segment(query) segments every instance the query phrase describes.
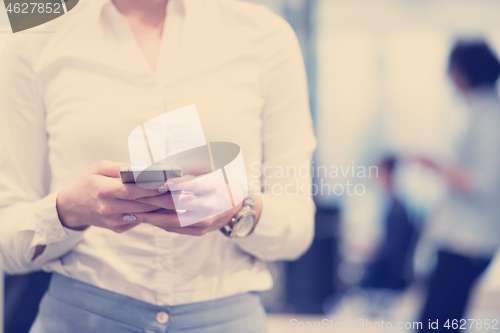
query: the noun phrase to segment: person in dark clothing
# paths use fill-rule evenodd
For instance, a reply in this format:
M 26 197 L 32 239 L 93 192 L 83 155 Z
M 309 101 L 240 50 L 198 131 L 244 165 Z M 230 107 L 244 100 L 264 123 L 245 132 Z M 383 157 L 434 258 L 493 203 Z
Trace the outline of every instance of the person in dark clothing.
M 386 211 L 384 221 L 384 239 L 382 245 L 378 250 L 371 262 L 367 265 L 364 279 L 361 282 L 361 287 L 366 289 L 379 290 L 389 292 L 393 291 L 398 292 L 404 291 L 412 281 L 413 277 L 412 260 L 418 231 L 414 223 L 410 218 L 404 203 L 396 194 L 395 177 L 398 160 L 396 156 L 388 156 L 380 163 L 378 179 L 386 196 Z M 379 307 L 384 304 L 376 304 L 375 308 Z

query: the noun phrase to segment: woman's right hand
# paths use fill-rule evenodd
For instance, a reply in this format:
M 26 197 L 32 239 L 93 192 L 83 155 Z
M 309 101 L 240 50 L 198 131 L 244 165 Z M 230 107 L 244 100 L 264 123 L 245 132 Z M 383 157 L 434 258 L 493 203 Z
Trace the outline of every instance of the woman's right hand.
M 133 214 L 150 212 L 158 210 L 158 206 L 140 202 L 135 200 L 142 198 L 162 195 L 166 196 L 170 193 L 162 193 L 156 189 L 146 189 L 134 184 L 123 184 L 120 179 L 119 168 L 128 164 L 108 161 L 102 161 L 84 170 L 79 178 L 59 191 L 57 199 L 57 211 L 62 224 L 69 229 L 83 230 L 92 225 L 113 230 L 119 233 L 129 230 L 139 224 L 132 221 L 124 221 L 124 216 Z

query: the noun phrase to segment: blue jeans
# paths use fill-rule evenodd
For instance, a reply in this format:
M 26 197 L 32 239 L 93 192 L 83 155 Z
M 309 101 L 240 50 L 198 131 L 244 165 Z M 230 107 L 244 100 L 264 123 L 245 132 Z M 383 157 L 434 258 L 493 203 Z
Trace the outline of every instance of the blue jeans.
M 173 306 L 157 306 L 116 293 L 54 273 L 51 282 L 49 290 L 41 302 L 39 313 L 29 333 L 99 333 L 132 332 L 155 333 L 159 332 L 176 333 L 208 333 L 212 332 L 223 333 L 267 333 L 265 313 L 258 294 L 251 292 L 211 301 Z

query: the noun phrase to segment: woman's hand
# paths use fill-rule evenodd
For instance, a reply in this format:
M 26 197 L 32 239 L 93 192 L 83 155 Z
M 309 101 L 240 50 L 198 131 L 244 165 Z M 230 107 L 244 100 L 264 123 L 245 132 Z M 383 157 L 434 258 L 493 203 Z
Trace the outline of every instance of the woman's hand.
M 140 198 L 162 197 L 164 201 L 167 195 L 156 189 L 146 189 L 134 184 L 122 184 L 119 178 L 119 171 L 120 167 L 128 164 L 106 161 L 102 161 L 85 170 L 77 180 L 60 190 L 57 199 L 57 211 L 62 224 L 69 229 L 83 230 L 92 225 L 113 230 L 119 233 L 129 230 L 144 221 L 134 220 L 136 215 L 148 212 L 152 212 L 159 209 L 157 206 L 136 201 Z M 124 216 L 129 216 L 128 220 L 124 220 Z
M 172 191 L 168 201 L 158 197 L 141 198 L 137 200 L 144 203 L 155 205 L 163 209 L 155 213 L 138 214 L 137 217 L 139 221 L 143 220 L 155 225 L 167 231 L 197 236 L 201 236 L 212 231 L 218 230 L 229 223 L 234 216 L 243 206 L 243 201 L 236 202 L 234 206 L 228 194 L 230 187 L 224 182 L 219 182 L 211 176 L 207 176 L 199 178 L 190 175 L 168 180 L 167 187 Z M 260 197 L 255 197 L 255 204 L 256 218 L 260 216 L 261 204 Z M 243 199 L 244 195 L 240 193 L 235 196 Z M 238 186 L 231 186 L 232 191 L 236 191 Z M 181 225 L 189 225 L 181 227 Z

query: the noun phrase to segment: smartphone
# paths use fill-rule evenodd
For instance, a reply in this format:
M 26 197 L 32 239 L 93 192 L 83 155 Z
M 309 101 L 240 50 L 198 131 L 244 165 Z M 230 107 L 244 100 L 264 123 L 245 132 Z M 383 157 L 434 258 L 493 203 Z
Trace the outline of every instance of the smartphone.
M 163 183 L 169 179 L 182 176 L 182 171 L 181 166 L 177 165 L 166 166 L 154 164 L 145 168 L 141 167 L 125 166 L 120 168 L 120 176 L 123 184 L 132 183 Z

